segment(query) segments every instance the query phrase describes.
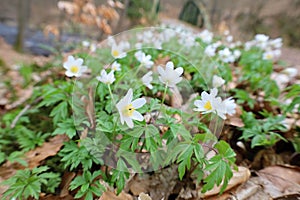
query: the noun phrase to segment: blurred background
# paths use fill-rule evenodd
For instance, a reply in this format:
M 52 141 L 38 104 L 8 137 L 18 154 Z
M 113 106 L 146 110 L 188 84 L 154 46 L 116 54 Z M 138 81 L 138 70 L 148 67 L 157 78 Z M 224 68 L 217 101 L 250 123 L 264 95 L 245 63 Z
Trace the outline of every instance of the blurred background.
M 300 47 L 300 0 L 259 0 L 255 1 L 249 0 L 142 0 L 122 0 L 118 1 L 108 0 L 71 0 L 67 1 L 51 0 L 1 0 L 0 13 L 0 36 L 8 43 L 12 45 L 19 51 L 29 51 L 34 54 L 43 55 L 47 55 L 51 54 L 51 47 L 59 48 L 59 43 L 70 44 L 63 47 L 67 49 L 72 47 L 72 43 L 80 41 L 84 38 L 87 38 L 100 41 L 110 35 L 139 26 L 152 26 L 160 22 L 171 20 L 182 20 L 201 28 L 211 29 L 213 31 L 221 31 L 225 29 L 229 29 L 232 35 L 239 40 L 248 40 L 258 33 L 263 33 L 275 37 L 282 37 L 286 46 L 296 47 Z

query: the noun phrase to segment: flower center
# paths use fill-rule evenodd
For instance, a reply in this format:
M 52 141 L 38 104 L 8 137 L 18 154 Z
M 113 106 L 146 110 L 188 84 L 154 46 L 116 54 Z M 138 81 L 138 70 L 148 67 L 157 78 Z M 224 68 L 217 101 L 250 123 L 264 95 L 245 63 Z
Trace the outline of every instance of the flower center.
M 272 55 L 271 54 L 267 54 L 266 58 L 268 59 L 272 59 Z
M 119 56 L 119 51 L 117 50 L 113 50 L 112 53 L 113 56 L 115 57 Z
M 71 66 L 70 69 L 71 72 L 74 73 L 78 73 L 79 69 L 78 66 Z
M 211 101 L 207 101 L 204 106 L 205 109 L 207 110 L 211 110 L 212 108 L 212 106 L 210 102 Z
M 132 104 L 130 104 L 126 106 L 125 107 L 123 111 L 123 115 L 127 117 L 131 117 L 133 114 L 133 113 L 135 110 Z

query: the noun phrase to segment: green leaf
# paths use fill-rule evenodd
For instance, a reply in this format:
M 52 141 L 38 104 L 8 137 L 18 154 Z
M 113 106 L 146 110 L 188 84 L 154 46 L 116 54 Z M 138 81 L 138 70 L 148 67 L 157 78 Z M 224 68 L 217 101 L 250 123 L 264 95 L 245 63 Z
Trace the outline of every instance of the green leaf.
M 62 121 L 66 119 L 68 115 L 68 103 L 64 101 L 62 102 L 55 107 L 54 108 L 51 112 L 50 115 L 50 117 L 53 117 L 53 121 L 55 125 L 56 124 L 60 121 Z
M 58 127 L 56 128 L 52 134 L 53 135 L 66 134 L 71 139 L 77 134 L 76 129 L 74 122 L 75 121 L 71 119 L 67 119 L 62 122 L 57 124 Z
M 204 151 L 201 145 L 199 144 L 195 144 L 194 149 L 194 153 L 196 158 L 198 162 L 202 162 L 202 161 L 204 157 Z

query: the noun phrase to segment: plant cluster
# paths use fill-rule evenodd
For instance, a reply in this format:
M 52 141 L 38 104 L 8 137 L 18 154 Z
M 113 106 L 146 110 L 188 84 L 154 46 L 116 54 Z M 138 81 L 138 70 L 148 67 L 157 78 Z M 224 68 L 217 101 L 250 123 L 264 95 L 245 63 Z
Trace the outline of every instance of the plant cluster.
M 5 182 L 11 187 L 4 193 L 5 197 L 23 198 L 32 197 L 38 199 L 40 191 L 53 193 L 60 182 L 59 175 L 65 171 L 76 172 L 76 176 L 70 183 L 69 190 L 73 192 L 76 198 L 92 199 L 100 196 L 109 187 L 115 188 L 119 194 L 125 186 L 130 174 L 154 171 L 175 164 L 178 168 L 179 180 L 194 178 L 202 187 L 202 192 L 210 191 L 215 185 L 221 186 L 221 193 L 225 190 L 235 168 L 235 152 L 225 140 L 217 140 L 221 133 L 223 121 L 237 114 L 237 109 L 242 109 L 242 118 L 244 125 L 240 139 L 251 143 L 251 147 L 260 146 L 272 147 L 278 140 L 285 140 L 281 134 L 286 131 L 283 122 L 287 116 L 293 114 L 295 109 L 299 109 L 299 84 L 286 88 L 286 95 L 281 97 L 293 101 L 288 105 L 279 105 L 280 89 L 272 78 L 273 67 L 280 50 L 281 39 L 270 40 L 266 35 L 257 35 L 254 40 L 248 43 L 234 42 L 228 31 L 221 36 L 215 36 L 207 30 L 197 33 L 182 27 L 168 27 L 163 24 L 161 28 L 128 31 L 126 36 L 110 37 L 91 52 L 84 51 L 67 57 L 61 64 L 65 70 L 64 75 L 57 78 L 50 84 L 36 85 L 32 101 L 41 96 L 37 105 L 22 115 L 13 129 L 9 128 L 19 110 L 5 115 L 1 120 L 0 162 L 8 160 L 26 165 L 21 155 L 25 152 L 43 144 L 49 137 L 62 134 L 69 138 L 57 155 L 60 165 L 56 167 L 44 165 L 31 170 L 27 169 L 21 170 Z M 269 104 L 279 109 L 268 109 L 260 104 Z M 230 83 L 235 83 L 236 87 L 230 87 Z M 292 138 L 296 146 L 298 140 Z M 271 57 L 268 52 L 273 52 Z

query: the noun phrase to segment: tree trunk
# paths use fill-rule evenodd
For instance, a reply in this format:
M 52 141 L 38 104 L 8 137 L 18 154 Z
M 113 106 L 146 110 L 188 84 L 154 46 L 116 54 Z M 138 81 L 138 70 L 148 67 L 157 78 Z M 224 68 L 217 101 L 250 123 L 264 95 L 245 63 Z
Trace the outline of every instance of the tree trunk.
M 25 34 L 29 17 L 30 9 L 30 0 L 19 0 L 18 3 L 18 32 L 15 45 L 15 49 L 19 52 L 23 52 L 24 48 L 24 44 Z

